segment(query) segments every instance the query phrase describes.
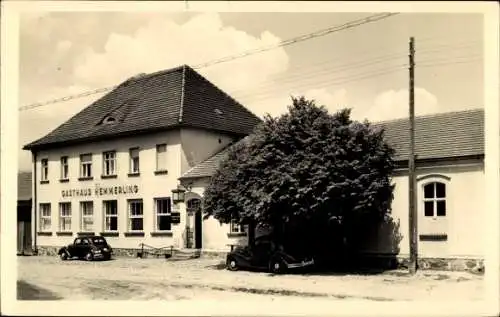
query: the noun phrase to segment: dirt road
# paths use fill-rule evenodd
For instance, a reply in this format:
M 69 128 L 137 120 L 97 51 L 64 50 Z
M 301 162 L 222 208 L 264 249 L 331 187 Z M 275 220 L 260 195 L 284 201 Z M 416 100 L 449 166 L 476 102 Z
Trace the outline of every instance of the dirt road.
M 353 275 L 297 274 L 277 275 L 244 271 L 232 272 L 225 270 L 220 264 L 220 260 L 208 259 L 198 259 L 172 262 L 164 259 L 144 259 L 120 258 L 105 262 L 62 261 L 54 257 L 18 257 L 18 299 L 77 299 L 90 300 L 121 299 L 142 300 L 146 299 L 163 300 L 194 299 L 206 300 L 235 299 L 239 300 L 264 299 L 268 300 L 279 297 L 289 297 L 382 301 L 401 300 L 480 300 L 483 296 L 483 277 L 466 273 L 421 271 L 415 276 L 410 276 L 403 272 L 389 272 L 373 275 Z

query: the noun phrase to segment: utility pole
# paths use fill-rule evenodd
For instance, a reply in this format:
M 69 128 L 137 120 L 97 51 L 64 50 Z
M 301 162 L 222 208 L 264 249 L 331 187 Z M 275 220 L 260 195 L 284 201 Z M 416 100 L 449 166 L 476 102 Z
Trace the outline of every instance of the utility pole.
M 416 194 L 416 184 L 415 161 L 415 120 L 414 77 L 415 62 L 414 61 L 415 50 L 414 45 L 414 37 L 410 37 L 409 48 L 409 124 L 410 140 L 409 163 L 409 231 L 410 253 L 409 270 L 410 274 L 415 274 L 417 270 L 418 240 L 417 242 L 417 224 L 416 201 L 417 203 Z

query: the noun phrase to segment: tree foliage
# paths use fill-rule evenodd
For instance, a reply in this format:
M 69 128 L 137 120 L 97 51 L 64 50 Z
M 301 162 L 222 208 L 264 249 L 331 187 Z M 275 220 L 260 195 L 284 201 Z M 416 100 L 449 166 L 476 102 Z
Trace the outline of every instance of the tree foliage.
M 393 192 L 390 176 L 393 170 L 393 149 L 384 141 L 384 131 L 374 127 L 368 122 L 358 122 L 350 119 L 350 109 L 343 109 L 331 115 L 323 106 L 316 106 L 314 101 L 293 97 L 288 113 L 276 118 L 266 115 L 262 124 L 257 127 L 253 134 L 232 146 L 206 189 L 204 197 L 204 209 L 206 218 L 212 216 L 224 223 L 234 220 L 243 223 L 251 221 L 270 225 L 274 228 L 282 227 L 295 228 L 300 231 L 307 227 L 309 231 L 323 232 L 319 229 L 336 225 L 340 228 L 353 225 L 362 219 L 372 222 L 381 221 L 390 210 Z

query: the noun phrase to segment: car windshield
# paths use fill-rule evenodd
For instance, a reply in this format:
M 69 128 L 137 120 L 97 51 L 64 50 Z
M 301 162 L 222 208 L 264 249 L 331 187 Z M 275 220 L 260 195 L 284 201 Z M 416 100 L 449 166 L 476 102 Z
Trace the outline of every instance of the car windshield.
M 105 245 L 107 244 L 105 239 L 101 237 L 94 237 L 92 238 L 91 238 L 94 245 Z

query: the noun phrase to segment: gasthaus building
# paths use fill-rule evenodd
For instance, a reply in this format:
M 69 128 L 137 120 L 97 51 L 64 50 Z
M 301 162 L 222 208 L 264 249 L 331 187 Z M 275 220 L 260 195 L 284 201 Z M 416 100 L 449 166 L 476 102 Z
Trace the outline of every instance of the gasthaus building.
M 251 132 L 260 119 L 188 66 L 183 66 L 151 74 L 136 76 L 124 82 L 112 91 L 84 109 L 47 135 L 25 146 L 33 155 L 33 248 L 40 254 L 53 253 L 56 248 L 71 242 L 78 236 L 89 235 L 104 235 L 116 253 L 134 254 L 140 243 L 157 248 L 172 246 L 178 249 L 192 248 L 203 249 L 203 238 L 212 234 L 204 229 L 199 196 L 186 194 L 186 204 L 189 208 L 189 213 L 178 201 L 178 179 L 185 172 Z M 216 244 L 223 247 L 232 241 L 227 237 Z M 229 232 L 229 226 L 217 226 L 216 231 Z
M 117 254 L 135 255 L 141 243 L 158 248 L 171 246 L 178 250 L 200 250 L 207 253 L 226 253 L 231 245 L 247 243 L 245 228 L 234 224 L 221 224 L 213 218 L 204 220 L 201 202 L 205 188 L 214 172 L 232 144 L 243 140 L 261 120 L 187 65 L 176 68 L 131 78 L 48 134 L 24 147 L 33 153 L 33 249 L 40 254 L 54 254 L 57 248 L 72 241 L 77 236 L 100 234 L 105 236 Z M 484 111 L 480 109 L 416 117 L 416 136 L 419 251 L 422 267 L 436 267 L 442 269 L 473 269 L 482 267 L 484 253 L 481 233 L 484 205 Z M 379 228 L 365 247 L 367 256 L 408 258 L 408 187 L 407 162 L 409 143 L 407 118 L 377 123 L 385 128 L 387 140 L 396 150 L 397 168 L 393 177 L 395 188 L 392 215 L 399 225 Z

